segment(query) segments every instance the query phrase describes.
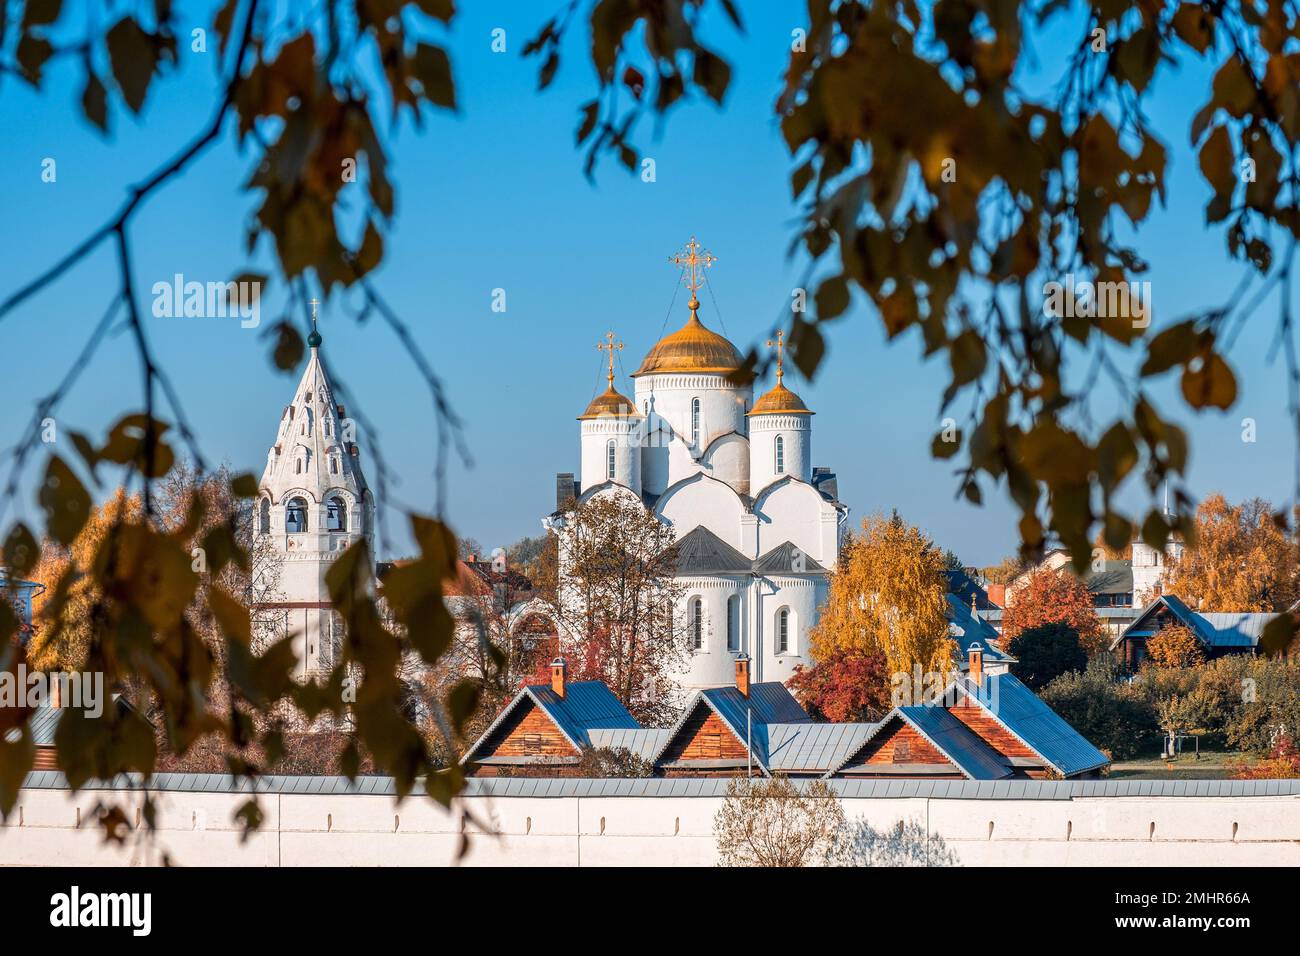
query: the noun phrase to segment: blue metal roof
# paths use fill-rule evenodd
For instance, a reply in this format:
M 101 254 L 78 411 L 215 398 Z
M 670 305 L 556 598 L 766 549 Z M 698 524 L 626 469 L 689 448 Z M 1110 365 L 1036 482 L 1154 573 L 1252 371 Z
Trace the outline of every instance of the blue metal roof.
M 946 613 L 950 628 L 950 633 L 958 645 L 956 652 L 960 661 L 964 661 L 968 656 L 970 645 L 978 641 L 983 645 L 984 657 L 988 662 L 1015 662 L 1014 658 L 997 647 L 995 643 L 1000 637 L 999 633 L 988 621 L 972 613 L 968 605 L 964 605 L 957 597 L 950 593 L 946 595 L 947 604 Z
M 587 731 L 591 746 L 596 748 L 623 749 L 642 759 L 649 761 L 672 733 L 669 729 L 649 728 L 627 729 L 614 729 L 594 728 Z
M 959 678 L 959 686 L 967 695 L 1037 754 L 1056 771 L 1067 777 L 1108 765 L 1110 760 L 1013 675 L 1009 674 L 985 675 L 978 688 L 969 678 Z
M 602 681 L 577 681 L 567 683 L 563 699 L 547 685 L 528 685 L 522 688 L 502 710 L 481 736 L 467 751 L 461 762 L 467 762 L 516 708 L 526 699 L 544 711 L 570 743 L 580 749 L 593 746 L 588 733 L 593 730 L 633 730 L 642 729 L 637 721 Z
M 707 706 L 718 715 L 742 743 L 749 739 L 750 753 L 764 772 L 770 772 L 768 765 L 767 734 L 758 733 L 758 726 L 769 724 L 811 724 L 812 720 L 785 686 L 778 681 L 750 684 L 748 698 L 734 686 L 715 687 L 699 690 L 688 700 L 678 720 L 671 729 L 669 735 L 655 752 L 653 759 L 657 762 L 672 740 L 679 734 L 698 706 Z
M 1013 772 L 1007 761 L 964 724 L 945 709 L 938 706 L 911 706 L 897 708 L 897 714 L 931 742 L 969 778 L 977 780 L 998 780 L 1011 776 Z
M 1110 645 L 1113 650 L 1129 635 L 1148 636 L 1154 632 L 1150 625 L 1150 620 L 1162 605 L 1181 623 L 1186 626 L 1209 648 L 1240 649 L 1257 647 L 1265 626 L 1281 614 L 1272 612 L 1198 612 L 1191 609 L 1182 599 L 1175 595 L 1162 595 L 1140 612 L 1134 622 Z
M 758 724 L 755 728 L 755 738 L 762 736 L 761 742 L 769 769 L 775 772 L 825 772 L 838 765 L 859 748 L 877 725 L 869 723 L 802 723 Z

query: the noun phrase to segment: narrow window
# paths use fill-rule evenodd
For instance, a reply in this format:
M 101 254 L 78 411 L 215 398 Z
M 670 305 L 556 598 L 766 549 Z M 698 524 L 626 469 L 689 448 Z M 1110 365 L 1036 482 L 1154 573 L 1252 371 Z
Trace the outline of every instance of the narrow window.
M 789 650 L 789 612 L 788 608 L 782 608 L 778 613 L 777 653 L 787 653 Z
M 340 497 L 331 497 L 327 503 L 327 530 L 334 531 L 347 531 L 347 505 Z
M 307 506 L 305 500 L 300 497 L 295 497 L 288 502 L 286 508 L 286 531 L 290 533 L 300 533 L 308 530 L 307 515 Z
M 615 479 L 616 460 L 616 446 L 614 440 L 609 440 L 606 448 L 607 456 L 607 479 L 611 481 Z
M 689 624 L 690 630 L 689 640 L 691 649 L 696 650 L 702 649 L 703 641 L 703 610 L 701 598 L 696 598 L 691 601 L 689 614 L 690 618 Z
M 260 534 L 269 534 L 271 529 L 270 526 L 270 499 L 263 498 L 260 503 L 259 509 L 260 529 Z
M 693 398 L 691 406 L 691 441 L 692 445 L 698 447 L 700 436 L 700 398 Z
M 783 436 L 778 435 L 775 439 L 775 473 L 780 474 L 784 474 L 784 445 Z
M 740 614 L 740 595 L 733 595 L 728 599 L 727 616 L 727 650 L 734 652 L 739 650 Z
M 339 474 L 339 457 L 336 452 L 330 455 L 330 473 L 335 475 Z

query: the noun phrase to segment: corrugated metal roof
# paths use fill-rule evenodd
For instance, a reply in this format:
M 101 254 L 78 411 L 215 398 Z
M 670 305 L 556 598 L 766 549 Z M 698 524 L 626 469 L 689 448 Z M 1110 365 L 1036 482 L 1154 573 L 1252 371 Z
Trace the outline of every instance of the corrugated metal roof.
M 701 524 L 695 528 L 676 543 L 676 561 L 677 571 L 679 575 L 748 574 L 752 571 L 752 563 L 750 559 Z
M 1109 759 L 1012 674 L 985 675 L 978 690 L 968 678 L 959 678 L 959 686 L 987 712 L 1065 777 L 1109 765 Z
M 519 705 L 527 699 L 543 710 L 552 720 L 570 743 L 580 749 L 591 745 L 588 734 L 592 729 L 641 729 L 639 724 L 602 681 L 576 681 L 566 683 L 565 695 L 562 699 L 547 685 L 528 685 L 522 688 L 501 711 L 475 743 L 467 751 L 460 763 L 466 763 Z
M 1003 758 L 978 736 L 944 708 L 937 706 L 910 706 L 896 709 L 895 713 L 927 738 L 971 780 L 999 780 L 1011 776 L 1013 771 Z
M 1182 599 L 1175 595 L 1162 595 L 1141 611 L 1133 622 L 1111 645 L 1112 650 L 1131 634 L 1146 635 L 1154 632 L 1146 622 L 1163 606 L 1181 623 L 1190 629 L 1210 648 L 1252 648 L 1257 646 L 1267 624 L 1280 615 L 1273 612 L 1198 612 L 1191 609 Z
M 791 542 L 787 540 L 773 548 L 754 561 L 753 566 L 754 572 L 764 575 L 802 573 L 826 573 L 826 568 Z
M 1037 780 L 990 781 L 860 779 L 826 781 L 842 798 L 920 799 L 1066 800 L 1082 798 L 1137 797 L 1192 798 L 1300 797 L 1300 780 L 1150 780 L 1051 781 Z M 470 778 L 463 794 L 468 797 L 718 797 L 726 794 L 730 781 L 718 778 L 649 778 L 592 780 L 568 778 Z M 363 794 L 395 796 L 396 791 L 391 777 L 363 777 L 352 783 L 343 777 L 266 776 L 253 783 L 221 774 L 156 774 L 147 782 L 151 790 L 175 792 L 228 792 L 341 795 Z M 68 790 L 64 774 L 56 771 L 36 771 L 27 775 L 23 785 L 25 789 Z M 110 781 L 90 781 L 81 788 L 88 791 L 141 789 L 145 781 L 135 775 Z M 806 788 L 812 781 L 794 780 L 795 787 Z M 423 789 L 417 785 L 413 795 L 423 795 Z
M 614 749 L 621 748 L 649 762 L 671 735 L 671 730 L 655 728 L 615 729 L 594 728 L 587 731 L 591 747 Z
M 735 686 L 716 687 L 697 690 L 687 702 L 679 718 L 653 756 L 655 763 L 659 760 L 671 742 L 682 730 L 698 706 L 708 706 L 723 720 L 742 743 L 749 737 L 752 756 L 764 772 L 770 772 L 767 765 L 766 734 L 760 738 L 754 728 L 761 724 L 793 724 L 812 723 L 811 719 L 783 684 L 776 681 L 750 684 L 749 697 L 743 696 Z
M 47 704 L 39 707 L 31 714 L 28 723 L 35 746 L 50 747 L 54 746 L 55 733 L 63 713 L 63 708 L 53 707 Z
M 838 765 L 859 747 L 876 725 L 869 723 L 790 723 L 758 724 L 755 736 L 762 735 L 762 743 L 769 768 L 775 772 L 825 772 Z
M 957 644 L 957 653 L 959 660 L 965 660 L 969 653 L 970 645 L 978 641 L 983 645 L 985 659 L 990 662 L 1015 662 L 1014 658 L 997 647 L 995 643 L 1000 636 L 995 628 L 984 619 L 972 613 L 968 605 L 963 605 L 954 594 L 948 593 L 946 597 L 947 601 L 946 615 L 950 626 L 950 632 Z

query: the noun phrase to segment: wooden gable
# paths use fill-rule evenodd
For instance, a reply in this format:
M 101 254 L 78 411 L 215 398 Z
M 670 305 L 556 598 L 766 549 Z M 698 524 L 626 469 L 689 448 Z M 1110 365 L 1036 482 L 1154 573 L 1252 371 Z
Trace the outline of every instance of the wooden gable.
M 1017 770 L 1019 776 L 1041 777 L 1048 775 L 1042 759 L 1034 751 L 1008 730 L 980 704 L 963 694 L 957 703 L 947 708 L 948 712 L 959 720 Z
M 664 751 L 659 763 L 668 775 L 683 771 L 697 773 L 702 770 L 726 770 L 748 766 L 749 755 L 744 743 L 710 707 L 701 700 Z M 756 764 L 754 772 L 759 772 Z
M 890 721 L 890 726 L 882 729 L 840 769 L 839 774 L 850 776 L 888 776 L 893 777 L 922 776 L 928 779 L 965 779 L 961 770 L 927 739 L 901 717 L 895 716 Z
M 512 711 L 475 751 L 473 759 L 479 762 L 490 762 L 495 758 L 524 758 L 528 757 L 575 758 L 580 756 L 578 749 L 567 739 L 543 709 L 525 695 L 518 702 Z

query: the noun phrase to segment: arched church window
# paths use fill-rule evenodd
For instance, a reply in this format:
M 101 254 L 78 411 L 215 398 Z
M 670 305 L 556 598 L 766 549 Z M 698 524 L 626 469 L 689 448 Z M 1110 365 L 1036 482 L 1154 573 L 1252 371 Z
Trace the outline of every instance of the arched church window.
M 270 499 L 264 498 L 260 500 L 259 511 L 259 530 L 261 534 L 269 534 L 271 530 L 270 521 Z
M 335 496 L 330 498 L 327 503 L 327 531 L 347 531 L 347 505 L 340 497 Z
M 286 531 L 290 533 L 299 533 L 308 531 L 307 502 L 302 497 L 294 497 L 287 502 L 286 509 Z
M 336 451 L 329 454 L 329 473 L 336 475 L 340 473 L 340 459 L 339 455 Z
M 727 608 L 727 645 L 728 651 L 738 651 L 740 646 L 740 595 L 733 595 L 728 599 Z
M 701 650 L 703 645 L 703 608 L 702 599 L 697 597 L 692 599 L 689 606 L 689 645 L 691 650 Z
M 691 405 L 691 445 L 698 447 L 700 438 L 701 403 L 699 398 L 693 398 Z
M 331 420 L 327 418 L 324 423 L 324 433 L 326 438 L 333 437 L 332 424 Z
M 608 440 L 606 448 L 607 479 L 611 481 L 615 479 L 616 469 L 616 445 L 614 440 Z
M 789 652 L 790 646 L 789 620 L 790 616 L 790 612 L 788 608 L 782 608 L 778 611 L 777 620 L 777 653 L 785 653 Z
M 784 443 L 783 436 L 778 435 L 775 439 L 775 474 L 784 474 Z

